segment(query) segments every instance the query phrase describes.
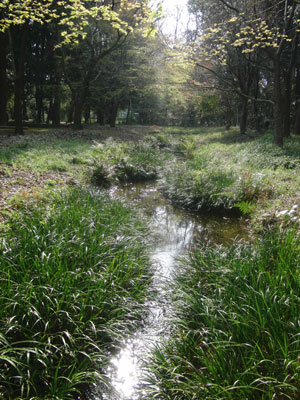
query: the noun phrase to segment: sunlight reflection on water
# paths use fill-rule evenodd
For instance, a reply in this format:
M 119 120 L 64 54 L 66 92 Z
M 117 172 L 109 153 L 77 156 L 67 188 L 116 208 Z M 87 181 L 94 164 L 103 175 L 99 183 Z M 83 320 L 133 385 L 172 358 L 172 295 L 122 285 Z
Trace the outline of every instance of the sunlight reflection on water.
M 151 217 L 150 228 L 156 239 L 155 248 L 151 256 L 155 269 L 153 283 L 159 291 L 159 295 L 157 299 L 146 304 L 148 314 L 144 326 L 129 340 L 125 342 L 116 356 L 112 357 L 107 373 L 111 384 L 111 389 L 109 393 L 96 395 L 93 400 L 140 400 L 136 389 L 139 383 L 142 364 L 150 350 L 163 339 L 167 338 L 168 332 L 168 315 L 170 311 L 170 301 L 168 301 L 168 285 L 178 264 L 176 259 L 184 254 L 199 241 L 206 241 L 223 242 L 230 237 L 230 242 L 241 233 L 241 223 L 236 220 L 198 216 L 174 208 L 165 201 L 153 185 L 132 185 L 122 189 L 113 188 L 110 195 L 114 198 L 122 198 L 136 203 L 140 203 L 146 214 Z

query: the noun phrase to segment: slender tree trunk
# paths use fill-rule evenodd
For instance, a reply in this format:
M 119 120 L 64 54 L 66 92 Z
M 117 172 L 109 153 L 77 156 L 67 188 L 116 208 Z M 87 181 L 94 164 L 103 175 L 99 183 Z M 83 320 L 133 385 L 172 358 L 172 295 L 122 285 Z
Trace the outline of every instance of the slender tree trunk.
M 9 32 L 13 58 L 14 71 L 15 75 L 14 88 L 14 108 L 15 130 L 16 135 L 24 135 L 23 126 L 23 108 L 22 104 L 24 87 L 24 69 L 28 34 L 29 30 L 29 26 L 27 22 L 20 27 L 16 26 L 11 27 Z
M 274 144 L 280 147 L 283 147 L 284 128 L 283 117 L 284 111 L 282 95 L 281 84 L 281 73 L 280 62 L 277 58 L 274 62 Z
M 229 131 L 231 127 L 231 119 L 228 118 L 225 123 L 225 127 L 227 131 Z
M 105 113 L 104 106 L 99 106 L 97 110 L 97 123 L 103 126 L 105 125 Z
M 114 98 L 112 101 L 111 105 L 110 116 L 110 125 L 111 127 L 115 127 L 116 126 L 116 122 L 118 110 L 119 104 L 119 100 L 118 98 Z
M 95 60 L 94 56 L 92 56 L 89 61 L 88 67 L 84 77 L 80 86 L 76 88 L 72 83 L 68 76 L 66 68 L 64 62 L 63 63 L 64 76 L 67 83 L 71 91 L 74 104 L 74 123 L 73 128 L 79 130 L 83 129 L 82 120 L 82 116 L 87 96 L 89 92 L 89 87 L 92 75 L 95 65 L 94 66 Z
M 26 95 L 25 94 L 23 90 L 23 99 L 22 103 L 23 109 L 22 113 L 23 117 L 23 120 L 28 121 L 27 103 Z
M 245 136 L 247 128 L 248 110 L 248 99 L 244 97 L 242 97 L 241 99 L 241 103 L 240 120 L 240 134 Z
M 49 102 L 49 105 L 47 115 L 46 123 L 49 124 L 50 124 L 50 122 L 53 118 L 53 101 L 52 96 Z
M 254 124 L 256 132 L 259 133 L 262 131 L 263 125 L 263 117 L 261 113 L 260 108 L 257 101 L 254 101 L 253 104 Z M 259 74 L 256 74 L 255 77 L 255 99 L 258 99 L 259 95 L 260 87 L 260 78 Z
M 58 50 L 55 50 L 53 46 L 55 42 L 51 42 L 51 46 L 52 45 L 50 53 L 50 57 L 53 59 L 54 63 L 53 79 L 54 83 L 53 104 L 52 109 L 52 124 L 55 126 L 60 126 L 61 120 L 61 89 L 62 73 L 63 75 L 61 64 L 61 59 L 57 53 Z M 60 41 L 59 40 L 58 26 L 56 24 L 55 28 L 55 32 L 54 36 L 56 41 Z
M 130 97 L 128 104 L 127 114 L 126 119 L 126 125 L 129 125 L 131 123 L 132 117 L 132 102 Z
M 294 127 L 294 131 L 295 135 L 300 135 L 300 102 L 299 100 L 296 108 L 296 115 Z
M 67 123 L 72 123 L 74 118 L 74 100 L 72 99 L 69 105 L 69 106 L 67 114 Z
M 90 71 L 88 71 L 83 82 L 82 86 L 80 87 L 76 90 L 72 89 L 72 86 L 70 86 L 74 103 L 74 123 L 73 128 L 75 129 L 82 130 L 83 128 L 82 121 L 82 117 L 89 89 L 89 85 L 91 73 L 91 69 Z
M 284 110 L 283 117 L 283 126 L 284 124 L 283 131 L 283 136 L 286 137 L 290 137 L 291 123 L 291 78 L 290 74 L 287 74 L 284 79 L 285 88 L 283 106 L 283 112 Z
M 0 102 L 0 125 L 7 125 L 8 120 L 7 115 L 8 88 L 7 75 L 7 62 L 8 38 L 8 33 L 0 33 L 0 85 L 1 89 Z
M 61 121 L 60 118 L 61 101 L 61 97 L 60 88 L 57 84 L 56 86 L 54 95 L 54 99 L 52 109 L 52 121 L 53 125 L 58 126 L 59 126 Z
M 76 98 L 74 102 L 74 129 L 78 130 L 82 130 L 83 128 L 82 122 L 83 104 L 81 100 L 81 99 Z
M 300 66 L 299 66 L 296 71 L 296 113 L 294 127 L 294 132 L 296 135 L 300 135 Z
M 36 115 L 35 122 L 39 123 L 39 125 L 42 121 L 43 107 L 43 90 L 41 86 L 39 84 L 36 88 L 36 97 L 35 95 L 36 101 Z
M 36 49 L 36 75 L 35 79 L 36 79 L 35 83 L 36 89 L 35 95 L 36 103 L 36 112 L 35 121 L 40 124 L 40 123 L 44 122 L 44 102 L 45 96 L 44 89 L 46 72 L 45 71 L 45 63 L 46 41 L 46 29 L 43 25 L 41 32 L 41 37 L 39 41 L 39 44 Z
M 23 78 L 22 76 L 18 74 L 15 79 L 14 97 L 14 110 L 15 130 L 15 134 L 18 135 L 22 135 L 24 134 L 23 127 L 23 121 L 22 123 L 23 117 L 22 112 L 23 106 L 22 108 L 23 87 Z
M 90 105 L 88 104 L 86 104 L 84 108 L 84 118 L 85 124 L 88 124 L 90 121 L 90 112 L 91 114 Z

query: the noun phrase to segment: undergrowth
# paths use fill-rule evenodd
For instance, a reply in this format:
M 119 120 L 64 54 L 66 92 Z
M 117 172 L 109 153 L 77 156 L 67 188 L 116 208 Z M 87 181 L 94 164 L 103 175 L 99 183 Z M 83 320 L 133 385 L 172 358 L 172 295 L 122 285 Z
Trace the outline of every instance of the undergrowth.
M 298 188 L 300 184 L 300 138 L 294 137 L 286 140 L 285 147 L 281 149 L 273 145 L 271 135 L 267 133 L 256 137 L 239 137 L 235 131 L 227 132 L 221 129 L 196 128 L 192 129 L 173 128 L 173 136 L 170 142 L 174 152 L 180 156 L 179 160 L 168 163 L 161 173 L 160 187 L 165 196 L 178 205 L 196 210 L 231 212 L 238 211 L 244 214 L 258 216 L 267 212 L 273 217 L 280 210 L 294 206 L 300 199 Z M 167 128 L 168 132 L 172 128 Z
M 168 153 L 159 150 L 158 144 L 154 141 L 150 141 L 142 143 L 131 144 L 118 142 L 113 140 L 108 140 L 104 143 L 98 143 L 93 146 L 93 166 L 91 182 L 99 186 L 108 186 L 112 184 L 123 183 L 132 183 L 156 179 L 161 168 L 169 156 Z
M 84 393 L 93 382 L 108 384 L 103 372 L 111 352 L 127 333 L 139 325 L 146 291 L 150 277 L 145 238 L 145 227 L 127 207 L 98 193 L 85 190 L 74 189 L 69 192 L 55 195 L 44 207 L 32 206 L 13 216 L 14 220 L 8 226 L 1 243 L 0 294 L 0 398 L 4 400 L 21 399 L 64 399 L 84 398 Z
M 198 248 L 187 260 L 183 260 L 177 274 L 173 289 L 176 315 L 173 319 L 174 335 L 164 346 L 157 347 L 146 367 L 146 376 L 143 389 L 147 394 L 147 398 L 187 400 L 202 399 L 212 400 L 229 399 L 269 400 L 274 399 L 298 399 L 300 395 L 300 365 L 299 361 L 300 343 L 299 331 L 300 289 L 299 265 L 300 261 L 300 239 L 294 231 L 282 232 L 270 233 L 254 245 L 236 244 L 229 249 L 221 248 Z

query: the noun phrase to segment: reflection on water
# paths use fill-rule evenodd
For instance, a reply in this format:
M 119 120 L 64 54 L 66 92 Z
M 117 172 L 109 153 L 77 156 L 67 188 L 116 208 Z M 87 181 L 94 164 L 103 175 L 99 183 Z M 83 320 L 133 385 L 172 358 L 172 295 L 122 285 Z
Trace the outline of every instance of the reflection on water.
M 166 338 L 168 330 L 168 315 L 171 306 L 168 300 L 168 283 L 172 278 L 172 274 L 178 265 L 176 261 L 177 257 L 185 254 L 188 250 L 199 242 L 230 243 L 237 237 L 245 236 L 245 228 L 239 220 L 219 217 L 199 216 L 174 208 L 164 200 L 153 184 L 151 185 L 131 185 L 124 188 L 115 188 L 111 190 L 111 197 L 125 199 L 140 204 L 145 213 L 150 217 L 150 230 L 156 239 L 151 258 L 155 267 L 154 284 L 159 294 L 157 299 L 148 303 L 147 308 L 148 312 L 145 324 L 132 338 L 125 343 L 119 353 L 112 358 L 107 374 L 110 379 L 112 388 L 110 393 L 96 395 L 95 400 L 139 400 L 136 388 L 139 383 L 139 373 L 143 359 L 147 353 L 158 341 Z

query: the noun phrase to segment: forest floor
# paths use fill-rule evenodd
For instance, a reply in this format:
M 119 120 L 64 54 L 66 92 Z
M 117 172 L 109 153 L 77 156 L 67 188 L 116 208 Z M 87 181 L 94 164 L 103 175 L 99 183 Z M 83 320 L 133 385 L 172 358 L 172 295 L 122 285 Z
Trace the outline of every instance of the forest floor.
M 109 138 L 126 142 L 138 142 L 143 140 L 145 135 L 152 134 L 160 130 L 156 127 L 127 127 L 119 126 L 115 128 L 93 127 L 80 131 L 76 131 L 71 128 L 50 129 L 42 128 L 31 128 L 26 130 L 24 136 L 16 136 L 3 130 L 0 131 L 0 224 L 5 215 L 13 209 L 17 209 L 21 200 L 25 201 L 35 196 L 39 197 L 41 189 L 49 189 L 49 187 L 57 186 L 72 185 L 79 183 L 78 177 L 82 174 L 82 166 L 79 168 L 74 163 L 71 169 L 56 165 L 55 158 L 51 165 L 47 164 L 47 160 L 55 156 L 54 150 L 51 146 L 56 142 L 55 148 L 61 148 L 62 152 L 68 151 L 69 141 L 77 143 L 79 148 L 84 144 L 90 147 L 96 142 L 103 142 Z M 39 152 L 40 148 L 41 154 L 45 159 L 43 164 L 36 167 L 30 153 L 31 149 Z M 57 153 L 59 158 L 60 152 Z
M 222 128 L 193 128 L 145 126 L 119 126 L 112 128 L 91 125 L 81 131 L 75 131 L 70 128 L 28 128 L 23 136 L 13 136 L 0 131 L 0 222 L 9 213 L 32 197 L 40 198 L 42 190 L 90 182 L 94 170 L 102 163 L 106 169 L 104 173 L 112 177 L 112 167 L 117 170 L 115 182 L 120 180 L 120 174 L 128 174 L 128 169 L 148 170 L 148 176 L 161 178 L 160 188 L 169 200 L 181 207 L 203 212 L 237 210 L 262 224 L 266 221 L 288 220 L 300 218 L 300 157 L 300 142 L 298 137 L 293 137 L 286 142 L 283 150 L 273 146 L 271 134 L 240 136 L 236 128 L 226 131 Z M 137 155 L 127 156 L 138 145 Z M 105 143 L 105 150 L 99 147 Z

